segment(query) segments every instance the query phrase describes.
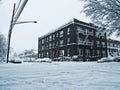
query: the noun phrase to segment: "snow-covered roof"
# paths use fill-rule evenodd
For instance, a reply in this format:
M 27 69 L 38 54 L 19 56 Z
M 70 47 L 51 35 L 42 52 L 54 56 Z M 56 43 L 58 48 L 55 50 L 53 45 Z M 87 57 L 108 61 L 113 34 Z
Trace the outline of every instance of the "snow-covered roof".
M 76 24 L 90 28 L 95 29 L 96 31 L 97 27 L 96 25 L 95 27 L 95 25 L 91 23 L 87 23 L 76 19 L 74 17 L 73 19 L 66 23 L 54 30 L 52 30 L 46 34 L 40 37 L 39 36 L 39 40 L 41 38 L 43 38 L 51 34 L 64 28 L 72 24 Z

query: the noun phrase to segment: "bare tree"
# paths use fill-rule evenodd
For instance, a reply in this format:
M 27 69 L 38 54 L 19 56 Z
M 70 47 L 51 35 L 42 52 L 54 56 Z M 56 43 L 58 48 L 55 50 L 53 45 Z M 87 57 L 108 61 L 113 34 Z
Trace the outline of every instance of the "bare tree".
M 85 16 L 89 16 L 92 20 L 94 24 L 96 24 L 101 27 L 106 28 L 105 30 L 107 30 L 106 33 L 107 31 L 110 36 L 113 32 L 117 32 L 116 35 L 117 36 L 119 36 L 120 34 L 120 0 L 83 0 L 81 1 L 85 1 L 84 9 L 83 12 L 87 15 Z
M 4 61 L 5 60 L 6 52 L 7 54 L 6 50 L 7 52 L 7 46 L 6 37 L 5 39 L 4 35 L 0 34 L 0 61 Z

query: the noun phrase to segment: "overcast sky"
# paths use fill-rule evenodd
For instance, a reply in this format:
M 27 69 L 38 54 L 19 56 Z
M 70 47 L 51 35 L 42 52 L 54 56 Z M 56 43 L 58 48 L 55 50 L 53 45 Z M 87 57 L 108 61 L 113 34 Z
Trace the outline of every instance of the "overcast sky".
M 82 13 L 79 12 L 83 9 L 83 7 L 84 3 L 79 0 L 28 0 L 28 2 L 20 17 L 18 21 L 36 20 L 39 23 L 35 24 L 31 23 L 27 24 L 16 25 L 13 30 L 12 34 L 11 45 L 14 49 L 14 51 L 20 52 L 26 49 L 32 49 L 32 48 L 37 50 L 38 46 L 38 37 L 39 37 L 57 28 L 65 23 L 66 23 L 72 19 L 73 18 L 75 18 L 85 22 L 90 22 L 89 18 L 85 17 L 86 16 Z M 3 33 L 7 37 L 12 13 L 13 5 L 14 2 L 17 2 L 17 0 L 3 0 L 1 4 L 0 5 L 0 13 L 1 11 L 0 18 L 0 33 Z

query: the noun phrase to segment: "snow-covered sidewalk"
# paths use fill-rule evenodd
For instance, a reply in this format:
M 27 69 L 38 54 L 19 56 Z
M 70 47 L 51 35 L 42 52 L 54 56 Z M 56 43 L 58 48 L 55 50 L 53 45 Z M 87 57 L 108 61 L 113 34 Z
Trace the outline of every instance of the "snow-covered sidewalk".
M 31 63 L 13 64 L 0 64 L 0 90 L 120 90 L 120 63 L 113 62 L 111 63 L 105 63 L 87 62 L 54 62 L 52 63 Z

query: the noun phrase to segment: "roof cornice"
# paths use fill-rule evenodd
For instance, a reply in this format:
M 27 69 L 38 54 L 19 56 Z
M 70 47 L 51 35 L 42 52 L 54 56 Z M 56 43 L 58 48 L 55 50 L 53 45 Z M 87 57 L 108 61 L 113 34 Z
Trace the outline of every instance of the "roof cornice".
M 94 24 L 84 22 L 82 21 L 76 20 L 78 19 L 73 18 L 73 19 L 66 23 L 54 30 L 50 30 L 52 31 L 48 33 L 47 34 L 40 37 L 39 36 L 39 40 L 41 38 L 43 38 L 51 34 L 64 28 L 70 25 L 75 24 L 80 25 L 85 27 L 90 28 L 97 30 L 98 29 L 94 26 L 92 25 Z

